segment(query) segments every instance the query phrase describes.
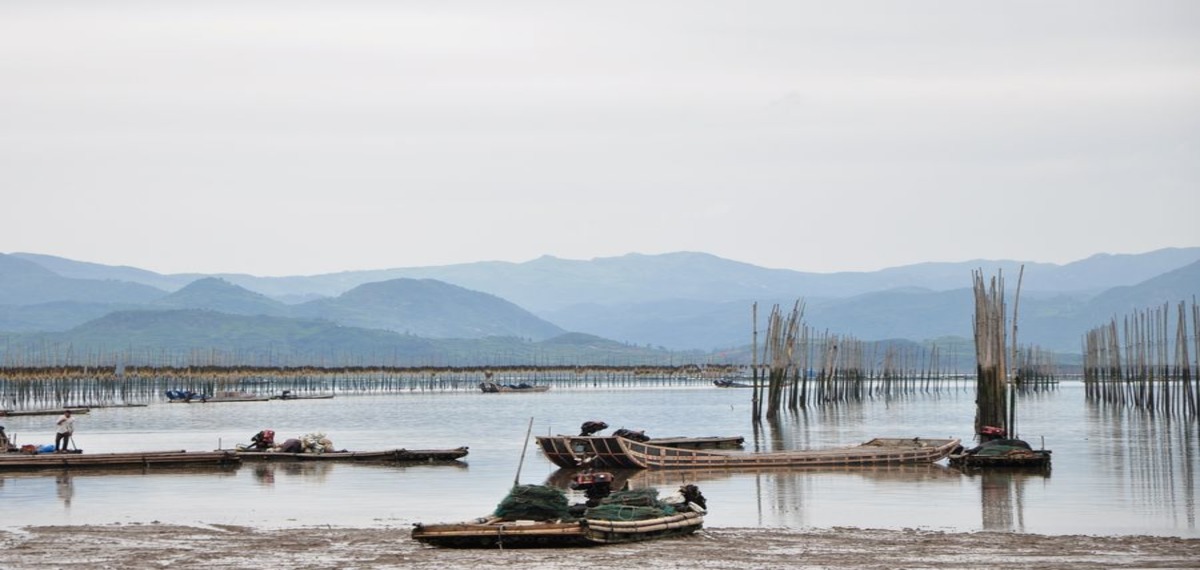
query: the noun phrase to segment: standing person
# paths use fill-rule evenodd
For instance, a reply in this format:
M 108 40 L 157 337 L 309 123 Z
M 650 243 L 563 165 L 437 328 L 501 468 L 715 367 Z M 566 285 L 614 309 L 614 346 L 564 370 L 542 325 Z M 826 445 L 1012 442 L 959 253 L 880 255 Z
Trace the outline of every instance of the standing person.
M 72 415 L 70 410 L 65 410 L 63 415 L 56 421 L 57 431 L 55 439 L 55 452 L 68 451 L 68 444 L 73 434 L 75 419 Z

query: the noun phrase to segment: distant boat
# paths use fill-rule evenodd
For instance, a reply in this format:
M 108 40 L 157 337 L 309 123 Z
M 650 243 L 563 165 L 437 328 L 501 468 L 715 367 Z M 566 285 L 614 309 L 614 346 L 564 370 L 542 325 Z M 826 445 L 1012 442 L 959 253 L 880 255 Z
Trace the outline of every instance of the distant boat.
M 753 388 L 753 385 L 735 381 L 731 379 L 719 379 L 713 380 L 713 384 L 718 387 L 725 388 Z
M 290 390 L 285 390 L 280 394 L 275 396 L 271 396 L 270 399 L 275 400 L 298 400 L 321 399 L 332 399 L 336 396 L 333 394 L 327 394 L 299 395 L 294 393 Z
M 239 391 L 231 391 L 217 392 L 212 395 L 199 394 L 188 391 L 183 391 L 174 390 L 166 392 L 168 403 L 214 403 L 237 402 L 256 402 L 267 401 L 271 398 L 257 395 L 251 392 Z
M 76 415 L 89 413 L 90 408 L 80 408 L 68 407 L 70 408 L 54 409 L 17 411 L 19 410 L 0 410 L 0 416 L 10 417 L 27 416 L 61 415 L 67 410 Z
M 544 392 L 551 388 L 547 385 L 532 385 L 524 383 L 516 384 L 505 384 L 490 382 L 485 382 L 478 384 L 481 391 L 485 393 L 531 392 Z

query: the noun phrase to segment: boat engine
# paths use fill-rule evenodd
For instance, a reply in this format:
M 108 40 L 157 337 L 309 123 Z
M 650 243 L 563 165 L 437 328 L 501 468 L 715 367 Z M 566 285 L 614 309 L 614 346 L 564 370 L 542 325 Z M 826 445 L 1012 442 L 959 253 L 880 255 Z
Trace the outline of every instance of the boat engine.
M 699 506 L 702 509 L 707 509 L 706 499 L 702 494 L 697 486 L 689 484 L 680 487 L 680 492 L 686 503 L 692 503 Z
M 588 469 L 580 472 L 575 475 L 569 486 L 572 490 L 582 490 L 587 498 L 587 505 L 590 507 L 598 505 L 601 499 L 611 494 L 614 477 L 611 473 L 607 472 Z

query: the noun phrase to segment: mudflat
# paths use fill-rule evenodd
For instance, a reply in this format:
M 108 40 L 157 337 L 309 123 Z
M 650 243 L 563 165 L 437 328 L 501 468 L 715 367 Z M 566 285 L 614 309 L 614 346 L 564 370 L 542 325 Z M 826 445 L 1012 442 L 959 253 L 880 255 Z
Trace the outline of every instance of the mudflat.
M 0 568 L 12 570 L 64 568 L 110 569 L 175 568 L 233 569 L 252 568 L 324 569 L 335 568 L 376 569 L 508 568 L 589 570 L 642 568 L 671 569 L 848 568 L 1196 568 L 1200 559 L 1200 538 L 1137 536 L 1054 536 L 996 532 L 954 533 L 920 530 L 884 530 L 853 528 L 810 530 L 746 528 L 709 528 L 689 537 L 630 544 L 580 548 L 532 550 L 458 550 L 430 547 L 413 541 L 408 528 L 336 528 L 262 529 L 227 525 L 189 526 L 150 524 L 44 526 L 0 531 Z

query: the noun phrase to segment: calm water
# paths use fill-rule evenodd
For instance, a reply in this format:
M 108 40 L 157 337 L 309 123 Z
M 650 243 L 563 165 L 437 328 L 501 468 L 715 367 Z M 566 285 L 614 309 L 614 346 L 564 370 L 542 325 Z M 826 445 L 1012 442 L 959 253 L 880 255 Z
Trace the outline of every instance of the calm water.
M 575 433 L 584 420 L 604 420 L 613 428 L 643 429 L 651 436 L 745 435 L 749 448 L 782 449 L 856 444 L 876 436 L 970 437 L 974 412 L 973 390 L 949 391 L 810 411 L 764 428 L 756 440 L 749 418 L 749 391 L 700 387 L 638 389 L 556 389 L 540 394 L 419 393 L 378 396 L 339 395 L 336 399 L 98 409 L 79 417 L 75 443 L 88 452 L 182 449 L 209 450 L 245 442 L 259 429 L 276 429 L 279 439 L 323 431 L 342 449 L 446 448 L 470 445 L 470 455 L 458 466 L 394 466 L 349 464 L 255 465 L 250 463 L 228 470 L 151 470 L 147 472 L 0 474 L 2 526 L 126 523 L 234 524 L 267 527 L 312 526 L 405 526 L 412 523 L 468 519 L 491 512 L 519 474 L 521 484 L 560 480 L 562 475 L 530 442 L 521 464 L 522 448 L 531 417 L 535 434 Z M 685 481 L 698 484 L 710 504 L 707 526 L 818 528 L 841 526 L 958 531 L 996 530 L 1048 534 L 1143 534 L 1200 537 L 1196 519 L 1196 483 L 1200 462 L 1196 422 L 1145 420 L 1137 413 L 1104 413 L 1085 405 L 1081 384 L 1065 384 L 1052 391 L 1022 396 L 1020 433 L 1027 441 L 1055 450 L 1052 474 L 964 474 L 943 465 L 870 470 L 796 471 L 639 472 L 630 476 L 632 486 L 656 486 L 666 494 Z M 53 443 L 52 416 L 3 418 L 7 430 L 22 443 Z

